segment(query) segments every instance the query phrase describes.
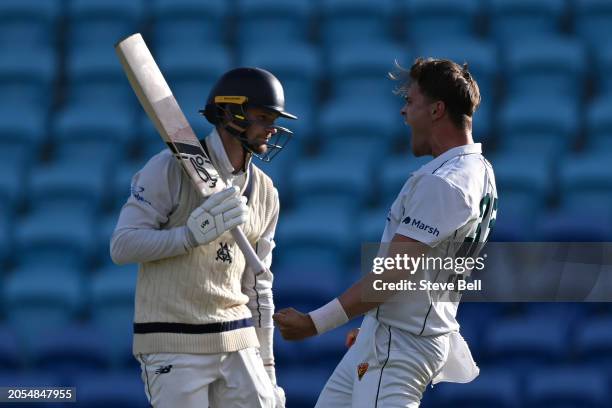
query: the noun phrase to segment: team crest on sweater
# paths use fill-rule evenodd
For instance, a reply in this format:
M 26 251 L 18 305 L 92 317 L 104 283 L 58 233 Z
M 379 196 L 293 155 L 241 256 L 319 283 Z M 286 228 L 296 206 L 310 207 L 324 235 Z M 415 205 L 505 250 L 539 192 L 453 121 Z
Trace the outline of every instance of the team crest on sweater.
M 219 242 L 220 247 L 217 251 L 216 257 L 215 260 L 219 260 L 222 262 L 232 263 L 232 259 L 231 252 L 229 248 L 227 243 L 225 243 L 221 242 L 220 244 Z

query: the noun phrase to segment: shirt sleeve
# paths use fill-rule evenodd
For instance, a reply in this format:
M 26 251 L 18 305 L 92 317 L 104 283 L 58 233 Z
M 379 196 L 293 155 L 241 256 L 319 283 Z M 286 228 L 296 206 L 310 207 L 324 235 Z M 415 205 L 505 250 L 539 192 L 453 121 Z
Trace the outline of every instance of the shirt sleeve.
M 111 240 L 110 247 L 111 257 L 115 263 L 119 264 L 148 262 L 166 258 L 186 253 L 191 247 L 187 237 L 187 231 L 185 226 L 168 229 L 160 229 L 161 225 L 167 222 L 170 214 L 177 208 L 180 184 L 181 170 L 169 153 L 164 152 L 155 156 L 132 178 L 130 196 L 120 212 L 119 219 Z
M 472 211 L 464 194 L 459 188 L 440 177 L 435 175 L 425 175 L 420 177 L 403 201 L 402 206 L 403 215 L 398 227 L 396 233 L 423 243 L 433 248 L 448 238 L 469 221 L 472 215 Z

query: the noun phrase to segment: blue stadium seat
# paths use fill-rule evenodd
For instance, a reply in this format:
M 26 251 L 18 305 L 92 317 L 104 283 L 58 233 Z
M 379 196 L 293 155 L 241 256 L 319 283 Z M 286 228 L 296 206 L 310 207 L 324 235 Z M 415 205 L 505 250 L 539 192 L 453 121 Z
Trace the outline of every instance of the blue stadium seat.
M 333 208 L 341 208 L 350 214 L 364 206 L 372 195 L 371 186 L 368 182 L 371 177 L 371 167 L 369 162 L 365 160 L 355 162 L 349 167 L 343 162 L 333 157 L 322 157 L 309 160 L 301 160 L 294 166 L 291 178 L 291 183 L 294 195 L 293 200 L 297 207 L 307 207 L 318 204 L 327 205 Z
M 609 151 L 612 147 L 612 92 L 609 96 L 600 98 L 595 100 L 587 106 L 585 124 L 587 135 L 586 141 L 587 149 L 594 152 L 601 151 Z
M 158 49 L 156 56 L 160 67 L 179 104 L 185 113 L 196 112 L 204 108 L 208 94 L 213 85 L 224 72 L 231 68 L 232 58 L 227 48 L 213 45 L 195 46 L 178 46 L 174 45 Z
M 35 276 L 25 273 L 17 273 L 6 278 L 3 292 L 3 296 L 6 308 L 7 320 L 26 345 L 35 338 L 50 329 L 59 327 L 71 321 L 80 309 L 83 296 L 80 279 L 72 273 L 39 273 Z
M 143 10 L 143 2 L 139 0 L 127 2 L 120 0 L 73 0 L 68 3 L 68 12 L 69 30 L 67 36 L 67 43 L 69 50 L 79 49 L 91 47 L 107 47 L 118 42 L 128 35 L 139 31 Z
M 500 133 L 499 142 L 501 151 L 512 152 L 523 152 L 527 142 L 534 151 L 547 152 L 551 155 L 560 153 L 569 150 L 575 141 L 580 124 L 578 107 L 576 101 L 567 97 L 535 95 L 522 95 L 508 100 L 502 105 L 499 112 L 498 123 Z
M 512 96 L 530 94 L 580 98 L 584 91 L 584 79 L 587 69 L 587 59 L 586 51 L 581 42 L 576 39 L 550 36 L 530 37 L 528 41 L 522 41 L 518 39 L 509 43 L 504 52 L 506 76 L 509 81 L 507 88 L 507 95 Z
M 40 157 L 44 144 L 48 140 L 46 119 L 48 114 L 43 110 L 38 108 L 33 108 L 27 105 L 16 105 L 8 106 L 4 105 L 0 110 L 0 154 L 2 158 L 9 157 L 23 157 L 27 156 L 36 159 Z
M 13 329 L 4 322 L 0 328 L 0 376 L 15 372 L 22 366 L 24 358 L 23 359 L 23 354 L 19 340 Z M 0 383 L 3 387 L 7 384 Z
M 117 371 L 105 374 L 98 374 L 84 375 L 75 379 L 74 383 L 78 393 L 78 400 L 81 405 L 85 407 L 98 408 L 105 408 L 110 406 L 118 408 L 144 408 L 149 407 L 145 392 L 144 384 L 140 377 L 140 370 L 135 369 Z
M 67 86 L 66 103 L 70 106 L 88 105 L 100 116 L 99 106 L 115 106 L 127 111 L 134 111 L 138 103 L 136 98 L 122 69 L 114 49 L 107 44 L 75 49 L 70 51 L 67 56 L 66 66 Z
M 91 211 L 98 211 L 104 208 L 106 203 L 107 184 L 109 169 L 103 163 L 89 162 L 77 158 L 73 161 L 67 160 L 40 165 L 31 169 L 29 177 L 28 191 L 30 210 L 55 210 L 59 212 L 73 210 L 86 212 Z
M 57 28 L 58 17 L 61 11 L 62 0 L 49 0 L 45 1 L 33 0 L 5 0 L 0 5 L 0 48 L 6 49 L 20 47 L 31 49 L 44 49 L 51 48 L 56 45 L 57 37 Z
M 355 242 L 355 248 L 351 247 L 352 239 L 351 233 L 352 217 L 342 208 L 330 208 L 329 206 L 317 207 L 311 205 L 306 208 L 285 213 L 277 228 L 276 240 L 277 244 L 275 267 L 280 268 L 283 262 L 287 265 L 300 265 L 304 267 L 317 267 L 338 270 L 342 269 L 348 259 L 349 250 L 358 251 L 358 243 Z
M 263 171 L 272 178 L 275 187 L 279 193 L 279 198 L 282 208 L 288 208 L 293 206 L 292 199 L 292 187 L 290 183 L 291 177 L 295 162 L 301 157 L 305 157 L 305 153 L 302 146 L 305 136 L 296 133 L 277 156 L 269 163 L 262 162 L 255 164 Z
M 294 261 L 287 255 L 279 261 L 273 263 L 272 268 L 274 275 L 274 298 L 277 309 L 290 306 L 298 308 L 302 307 L 311 309 L 319 307 L 340 294 L 346 289 L 343 270 L 323 266 L 317 267 L 316 262 L 312 265 L 306 266 Z
M 97 225 L 97 230 L 96 255 L 100 265 L 109 265 L 113 262 L 110 257 L 109 248 L 110 240 L 117 223 L 119 215 L 119 211 L 115 211 L 99 218 Z
M 393 202 L 408 179 L 410 178 L 411 174 L 427 163 L 432 160 L 432 156 L 426 156 L 416 157 L 408 155 L 394 156 L 389 158 L 380 166 L 378 180 L 378 184 L 382 194 L 381 198 L 382 204 L 390 208 Z
M 104 332 L 94 325 L 77 323 L 69 323 L 68 325 L 52 328 L 40 336 L 33 338 L 28 347 L 28 354 L 29 366 L 43 372 L 51 371 L 67 379 L 74 379 L 85 373 L 103 371 L 110 367 L 109 349 L 104 338 Z
M 603 408 L 609 406 L 610 395 L 607 380 L 604 373 L 586 368 L 576 367 L 570 367 L 563 369 L 542 369 L 530 372 L 526 378 L 525 401 L 527 406 L 535 406 L 555 408 L 562 408 L 576 406 L 587 408 Z
M 308 0 L 296 0 L 289 2 L 281 0 L 238 0 L 236 10 L 238 21 L 238 41 L 241 46 L 252 46 L 258 48 L 258 44 L 264 43 L 268 45 L 272 42 L 287 42 L 291 43 L 308 41 L 310 36 L 310 20 L 313 9 L 313 3 Z
M 288 403 L 293 408 L 311 408 L 315 406 L 317 399 L 327 380 L 331 375 L 333 371 L 332 367 L 327 366 L 315 366 L 309 365 L 306 370 L 303 366 L 292 368 L 288 367 L 283 369 L 278 369 L 277 374 L 279 385 L 285 390 Z
M 590 71 L 595 74 L 594 89 L 597 95 L 609 98 L 612 93 L 612 80 L 607 74 L 612 68 L 612 42 L 599 40 L 596 47 L 593 47 L 591 50 L 595 64 L 595 67 Z M 612 38 L 612 34 L 611 36 L 608 38 Z
M 536 225 L 536 238 L 541 241 L 558 242 L 606 242 L 612 239 L 612 216 L 609 205 L 610 201 L 605 203 L 589 200 L 588 195 L 581 197 L 578 192 L 575 198 L 585 204 L 568 203 L 567 207 L 541 214 Z
M 23 187 L 26 183 L 26 171 L 27 163 L 25 159 L 25 155 L 14 152 L 10 152 L 15 156 L 6 156 L 2 155 L 0 162 L 0 214 L 8 216 L 13 214 L 23 203 L 25 196 Z M 1 216 L 0 221 L 6 221 Z
M 397 60 L 404 67 L 410 60 L 410 54 L 405 50 L 391 42 L 371 40 L 342 45 L 333 49 L 329 56 L 327 69 L 333 85 L 333 96 L 344 98 L 352 97 L 363 99 L 365 95 L 373 97 L 393 98 L 392 91 L 398 84 L 388 79 L 388 73 L 394 70 L 394 61 Z
M 59 266 L 84 267 L 90 261 L 94 248 L 94 234 L 93 217 L 88 213 L 83 213 L 75 211 L 66 211 L 61 209 L 57 211 L 38 211 L 29 214 L 15 223 L 15 261 L 22 265 L 26 265 L 31 263 L 45 261 Z
M 52 105 L 54 100 L 54 87 L 58 71 L 58 62 L 54 52 L 50 49 L 32 49 L 25 47 L 16 50 L 6 51 L 6 55 L 0 59 L 0 91 L 5 99 L 10 102 L 12 106 L 22 106 L 28 109 L 39 109 L 46 112 Z
M 582 364 L 590 364 L 596 367 L 607 369 L 611 368 L 612 358 L 612 319 L 608 316 L 601 316 L 603 317 L 594 318 L 587 320 L 577 326 L 574 331 L 573 344 L 576 357 Z
M 386 223 L 386 218 L 390 207 L 390 203 L 383 203 L 387 205 L 377 207 L 374 209 L 363 209 L 359 216 L 360 220 L 359 227 L 359 235 L 361 243 L 377 243 L 381 240 Z
M 478 83 L 484 104 L 490 105 L 497 93 L 495 86 L 499 68 L 497 48 L 493 42 L 473 37 L 461 37 L 457 38 L 453 36 L 452 38 L 446 38 L 443 40 L 437 40 L 429 38 L 425 38 L 416 44 L 417 55 L 426 57 L 445 58 L 456 62 L 460 64 L 467 62 L 469 71 Z M 460 8 L 463 3 L 456 2 L 451 2 Z M 479 122 L 475 120 L 475 125 Z M 429 2 L 423 2 L 424 5 Z
M 395 8 L 393 2 L 388 0 L 323 0 L 319 9 L 322 17 L 319 28 L 323 45 L 328 48 L 334 45 L 340 46 L 367 41 L 389 41 L 392 37 L 390 21 Z
M 225 29 L 231 4 L 223 0 L 211 0 L 204 2 L 197 0 L 157 0 L 152 3 L 151 14 L 154 22 L 153 29 L 153 42 L 157 48 L 177 46 L 176 44 L 201 46 L 207 44 L 218 44 L 223 42 L 225 38 Z
M 600 47 L 607 45 L 609 49 L 610 42 L 609 39 L 612 38 L 612 4 L 606 0 L 579 0 L 572 2 L 573 7 L 572 11 L 576 34 L 585 40 L 592 46 L 595 51 Z
M 53 140 L 55 144 L 55 157 L 60 160 L 68 160 L 72 159 L 94 161 L 103 163 L 116 162 L 127 156 L 129 144 L 134 138 L 135 128 L 134 114 L 120 106 L 109 105 L 99 105 L 92 101 L 87 104 L 75 104 L 56 114 L 53 126 Z
M 365 98 L 361 96 L 347 96 L 332 100 L 321 107 L 318 125 L 317 139 L 322 153 L 334 157 L 340 162 L 344 160 L 366 160 L 365 152 L 367 152 L 367 158 L 374 161 L 379 160 L 386 156 L 391 149 L 395 137 L 402 122 L 399 113 L 401 106 L 401 101 L 398 97 L 396 101 L 386 98 Z
M 494 169 L 499 198 L 499 212 L 503 215 L 506 209 L 514 213 L 521 213 L 526 221 L 533 220 L 536 213 L 546 206 L 553 190 L 552 177 L 553 166 L 551 160 L 545 156 L 535 156 L 528 154 L 501 153 L 492 157 L 491 162 Z
M 123 266 L 110 265 L 99 270 L 92 278 L 90 284 L 90 310 L 93 322 L 110 334 L 112 333 L 122 336 L 132 331 L 132 326 L 134 310 L 134 301 L 138 266 L 130 264 Z
M 537 367 L 542 364 L 561 363 L 568 355 L 567 343 L 568 327 L 567 322 L 556 320 L 550 320 L 545 317 L 527 317 L 523 316 L 497 320 L 489 325 L 483 340 L 483 353 L 489 363 L 497 365 L 503 364 L 505 368 L 529 369 Z
M 519 389 L 519 379 L 510 370 L 491 369 L 484 366 L 480 374 L 473 382 L 466 384 L 459 384 L 443 383 L 434 386 L 434 390 L 428 391 L 434 393 L 434 406 L 442 408 L 483 408 L 488 407 L 511 408 L 517 408 L 521 406 L 521 401 Z
M 559 170 L 559 183 L 561 199 L 561 205 L 565 207 L 570 207 L 587 211 L 599 209 L 604 212 L 609 211 L 612 204 L 612 170 L 609 165 L 612 155 L 608 152 L 595 152 L 590 154 L 570 155 L 563 159 L 563 165 Z
M 564 0 L 492 0 L 487 11 L 489 15 L 489 25 L 492 33 L 495 38 L 500 41 L 514 40 L 520 37 L 531 38 L 532 36 L 544 34 L 556 34 L 560 32 L 562 19 L 566 11 L 567 2 Z
M 422 0 L 410 1 L 404 0 L 402 2 L 406 14 L 406 18 L 403 22 L 406 31 L 407 39 L 413 41 L 414 44 L 418 44 L 422 41 L 436 38 L 447 40 L 451 40 L 458 37 L 466 37 L 478 34 L 477 29 L 476 20 L 480 11 L 479 1 L 474 0 L 457 2 L 450 0 Z

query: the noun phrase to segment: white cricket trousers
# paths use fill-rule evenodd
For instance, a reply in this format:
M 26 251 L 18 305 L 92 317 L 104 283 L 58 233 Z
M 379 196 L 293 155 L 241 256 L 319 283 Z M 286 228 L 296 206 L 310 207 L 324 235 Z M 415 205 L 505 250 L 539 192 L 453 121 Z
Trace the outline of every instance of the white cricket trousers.
M 374 317 L 366 316 L 363 321 L 356 342 L 347 352 L 327 382 L 319 397 L 315 408 L 414 408 L 419 406 L 425 388 L 444 365 L 449 351 L 449 339 L 447 334 L 435 336 L 420 336 L 380 323 Z
M 150 404 L 156 408 L 274 408 L 274 391 L 270 380 L 265 370 L 257 349 L 249 348 L 233 352 L 214 354 L 179 354 L 159 353 L 137 355 L 142 371 L 141 375 Z

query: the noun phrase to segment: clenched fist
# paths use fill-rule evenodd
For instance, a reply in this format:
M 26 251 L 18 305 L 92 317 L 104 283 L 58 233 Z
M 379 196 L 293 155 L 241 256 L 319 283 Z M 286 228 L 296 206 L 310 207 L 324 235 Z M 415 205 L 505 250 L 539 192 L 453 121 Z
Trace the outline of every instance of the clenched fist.
M 279 329 L 282 336 L 285 340 L 299 340 L 316 335 L 317 331 L 311 317 L 307 314 L 302 313 L 292 308 L 287 308 L 279 311 L 273 315 L 274 322 Z

